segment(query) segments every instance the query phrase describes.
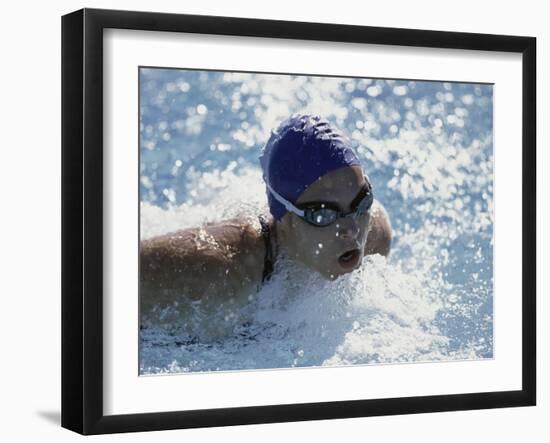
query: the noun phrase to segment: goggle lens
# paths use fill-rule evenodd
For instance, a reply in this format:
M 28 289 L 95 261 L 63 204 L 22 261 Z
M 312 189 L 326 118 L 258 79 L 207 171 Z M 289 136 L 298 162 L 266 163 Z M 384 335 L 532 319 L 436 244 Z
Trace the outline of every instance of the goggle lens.
M 373 196 L 372 192 L 369 191 L 361 201 L 358 206 L 355 212 L 359 215 L 363 215 L 369 210 L 373 203 Z
M 308 222 L 317 226 L 327 226 L 335 222 L 339 215 L 338 211 L 328 208 L 322 208 L 320 209 L 310 209 L 306 210 L 306 219 Z
M 365 194 L 354 211 L 348 214 L 343 214 L 339 211 L 331 208 L 309 208 L 305 209 L 305 220 L 311 224 L 322 227 L 327 226 L 335 222 L 341 216 L 355 215 L 360 216 L 366 214 L 372 205 L 373 201 L 373 195 L 369 187 L 365 193 Z

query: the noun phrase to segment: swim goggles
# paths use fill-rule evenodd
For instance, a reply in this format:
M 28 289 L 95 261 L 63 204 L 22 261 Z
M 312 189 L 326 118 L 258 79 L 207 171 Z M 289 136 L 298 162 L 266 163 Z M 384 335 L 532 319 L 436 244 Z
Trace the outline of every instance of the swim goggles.
M 357 196 L 351 204 L 352 211 L 348 213 L 342 212 L 337 205 L 330 203 L 324 203 L 320 202 L 310 203 L 300 208 L 296 206 L 276 192 L 269 184 L 266 179 L 266 184 L 269 190 L 275 199 L 285 207 L 287 211 L 293 213 L 308 223 L 318 227 L 325 227 L 335 222 L 338 218 L 350 216 L 360 216 L 365 214 L 371 207 L 373 203 L 373 197 L 372 186 L 365 175 L 366 182 Z

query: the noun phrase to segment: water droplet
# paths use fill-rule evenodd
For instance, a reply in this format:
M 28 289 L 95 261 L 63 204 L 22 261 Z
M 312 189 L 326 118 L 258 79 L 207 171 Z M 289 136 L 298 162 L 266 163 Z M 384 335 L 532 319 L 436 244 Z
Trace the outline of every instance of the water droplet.
M 408 92 L 408 87 L 403 85 L 404 86 L 395 86 L 393 89 L 393 93 L 398 96 L 403 96 L 407 94 Z
M 190 90 L 190 86 L 189 83 L 185 82 L 180 82 L 178 85 L 179 89 L 183 92 L 188 92 Z

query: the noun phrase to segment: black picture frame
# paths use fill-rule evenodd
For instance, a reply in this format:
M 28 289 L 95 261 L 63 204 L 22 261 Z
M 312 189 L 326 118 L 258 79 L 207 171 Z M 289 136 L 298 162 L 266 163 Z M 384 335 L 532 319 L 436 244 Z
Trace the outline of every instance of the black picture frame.
M 62 426 L 82 434 L 95 434 L 340 418 L 525 406 L 536 405 L 536 38 L 434 31 L 222 17 L 84 9 L 62 16 Z M 122 415 L 103 415 L 103 301 L 102 296 L 103 274 L 103 146 L 103 31 L 108 28 L 309 40 L 505 52 L 522 54 L 522 85 L 522 197 L 522 390 L 493 392 L 299 404 L 283 404 L 247 407 Z

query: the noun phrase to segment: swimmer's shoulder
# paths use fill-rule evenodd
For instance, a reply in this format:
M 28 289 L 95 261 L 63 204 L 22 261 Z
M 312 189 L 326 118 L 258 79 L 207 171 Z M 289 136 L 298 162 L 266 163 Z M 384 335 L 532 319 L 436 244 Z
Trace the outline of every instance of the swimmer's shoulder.
M 375 199 L 371 209 L 371 216 L 369 222 L 367 242 L 365 250 L 365 255 L 379 254 L 384 256 L 388 256 L 391 249 L 392 234 L 390 218 L 382 203 Z
M 170 274 L 192 273 L 206 269 L 214 274 L 225 273 L 250 281 L 261 280 L 263 269 L 263 258 L 265 254 L 265 247 L 262 235 L 261 226 L 258 220 L 242 217 L 232 219 L 201 225 L 203 226 L 179 230 L 141 241 L 140 246 L 140 265 L 142 277 L 153 276 L 158 273 L 163 274 L 166 278 Z
M 226 258 L 221 264 L 233 281 L 231 285 L 246 286 L 253 286 L 261 283 L 263 278 L 265 264 L 266 248 L 265 234 L 259 217 L 242 216 L 207 226 L 204 228 L 216 238 L 220 245 L 229 253 Z M 272 224 L 268 218 L 264 218 L 269 227 Z
M 263 238 L 262 227 L 259 218 L 243 216 L 237 217 L 219 222 L 205 225 L 204 229 L 207 234 L 212 236 L 221 246 L 232 250 L 235 255 L 246 255 L 263 256 L 265 253 L 265 247 Z
M 235 218 L 227 220 L 206 223 L 198 227 L 193 227 L 170 232 L 153 237 L 141 240 L 140 245 L 140 254 L 152 254 L 156 255 L 164 253 L 170 255 L 179 255 L 212 249 L 219 247 L 228 247 L 245 248 L 261 242 L 262 235 L 259 221 L 247 218 Z

